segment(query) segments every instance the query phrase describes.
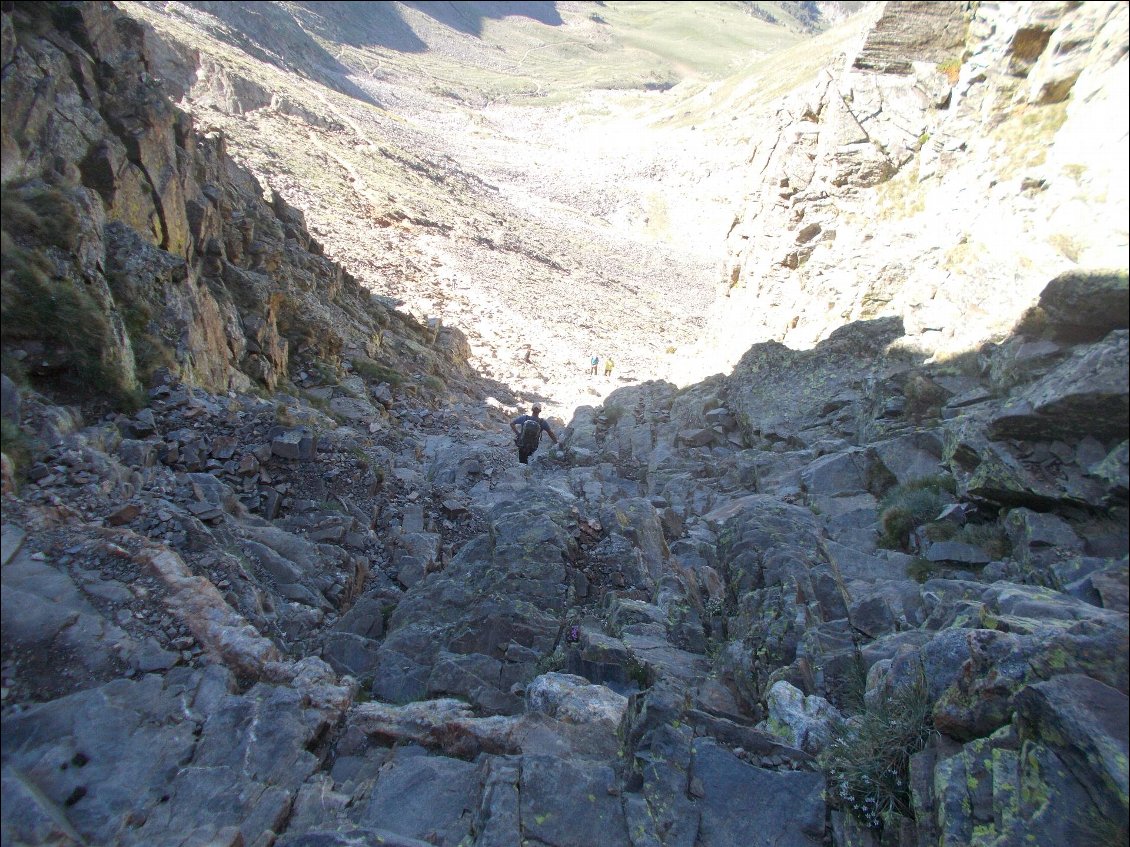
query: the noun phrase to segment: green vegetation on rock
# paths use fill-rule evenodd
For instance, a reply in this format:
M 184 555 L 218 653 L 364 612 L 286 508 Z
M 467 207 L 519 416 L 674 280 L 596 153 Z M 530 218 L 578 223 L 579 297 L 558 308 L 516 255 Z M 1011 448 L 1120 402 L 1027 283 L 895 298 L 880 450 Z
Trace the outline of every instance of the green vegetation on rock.
M 864 712 L 834 730 L 833 739 L 819 759 L 820 766 L 828 778 L 828 801 L 844 810 L 871 829 L 879 831 L 896 817 L 913 818 L 909 779 L 910 756 L 926 747 L 934 731 L 931 721 L 932 704 L 928 696 L 925 679 L 921 675 L 913 681 L 879 698 Z
M 955 501 L 956 484 L 951 477 L 939 475 L 915 480 L 895 488 L 880 502 L 880 523 L 882 530 L 880 545 L 889 549 L 907 549 L 910 534 L 915 528 L 931 521 L 948 505 Z
M 21 202 L 21 189 L 7 186 L 4 192 L 4 231 L 0 234 L 3 265 L 3 282 L 0 297 L 3 343 L 6 348 L 29 342 L 42 349 L 34 363 L 24 363 L 27 376 L 35 386 L 55 388 L 81 401 L 96 401 L 132 411 L 140 404 L 131 362 L 115 362 L 113 353 L 121 349 L 109 316 L 85 281 L 74 278 L 74 271 L 65 263 L 56 263 L 49 253 L 71 231 L 67 215 L 57 208 L 63 201 L 59 192 L 31 190 L 28 202 Z M 38 238 L 49 240 L 45 246 Z

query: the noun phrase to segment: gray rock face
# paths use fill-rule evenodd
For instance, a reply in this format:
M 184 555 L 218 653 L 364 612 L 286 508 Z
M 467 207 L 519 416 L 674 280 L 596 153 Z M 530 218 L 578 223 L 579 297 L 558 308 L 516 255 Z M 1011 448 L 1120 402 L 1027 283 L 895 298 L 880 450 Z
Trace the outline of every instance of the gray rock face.
M 453 330 L 388 312 L 320 254 L 295 208 L 261 197 L 254 180 L 149 87 L 145 73 L 166 61 L 139 48 L 138 29 L 101 4 L 4 9 L 4 174 L 54 180 L 84 213 L 72 251 L 53 246 L 58 271 L 94 291 L 108 322 L 107 362 L 127 357 L 126 321 L 158 324 L 171 357 L 138 413 L 83 418 L 28 388 L 17 400 L 30 458 L 3 493 L 2 837 L 15 844 L 298 845 L 713 847 L 838 844 L 1096 843 L 1095 821 L 1125 821 L 1128 694 L 1126 352 L 1124 276 L 1059 274 L 1014 336 L 957 362 L 930 362 L 917 340 L 961 323 L 949 275 L 933 278 L 926 298 L 911 253 L 843 266 L 874 281 L 864 294 L 829 272 L 837 247 L 854 237 L 831 189 L 869 193 L 943 176 L 980 140 L 960 124 L 999 98 L 1037 111 L 1084 87 L 1068 111 L 1091 109 L 1080 49 L 1117 54 L 1125 5 L 891 6 L 860 60 L 790 119 L 794 141 L 753 157 L 774 189 L 756 202 L 784 226 L 733 235 L 772 249 L 773 267 L 737 269 L 760 284 L 775 320 L 801 303 L 780 295 L 797 274 L 855 321 L 797 351 L 778 343 L 756 343 L 733 372 L 681 389 L 659 380 L 623 387 L 561 428 L 564 449 L 517 468 L 501 405 L 461 367 L 469 348 Z M 200 67 L 213 102 L 230 111 L 277 108 L 299 122 L 314 112 L 216 65 Z M 250 28 L 270 19 L 292 55 L 332 60 L 276 6 L 225 11 Z M 913 494 L 928 482 L 956 491 L 947 513 L 916 514 Z M 900 507 L 917 548 L 883 549 Z M 1006 177 L 978 194 L 1012 192 L 1034 203 L 1033 185 Z M 254 397 L 250 379 L 272 388 L 287 376 L 302 396 Z M 856 757 L 829 782 L 820 753 Z M 935 66 L 964 44 L 958 83 Z M 920 249 L 944 254 L 955 247 L 935 232 Z M 863 771 L 852 803 L 843 783 Z
M 829 397 L 872 375 L 874 367 L 886 345 L 903 334 L 902 323 L 894 318 L 846 326 L 812 351 L 794 352 L 776 344 L 757 345 L 749 350 L 736 367 L 732 379 L 734 385 L 732 406 L 746 420 L 750 435 L 759 439 L 770 439 L 775 431 L 796 432 L 806 428 L 808 423 L 821 417 L 821 411 Z M 854 421 L 841 424 L 832 432 L 837 435 L 854 434 Z
M 885 73 L 910 74 L 914 62 L 940 63 L 958 56 L 965 47 L 967 22 L 964 6 L 959 2 L 948 2 L 925 4 L 906 2 L 894 2 L 886 5 L 881 16 L 869 34 L 853 65 L 857 68 Z
M 1068 272 L 1053 279 L 1040 295 L 1039 305 L 1046 315 L 1052 332 L 1057 338 L 1073 342 L 1099 340 L 1115 329 L 1126 329 L 1130 312 L 1130 287 L 1125 273 L 1112 272 Z
M 1070 768 L 1082 784 L 1093 788 L 1092 795 L 1100 806 L 1106 806 L 1113 817 L 1119 815 L 1118 800 L 1126 798 L 1128 790 L 1126 769 L 1122 763 L 1127 754 L 1126 695 L 1089 677 L 1078 675 L 1063 675 L 1027 688 L 1018 703 L 1018 712 L 1023 720 L 1036 727 L 1044 738 L 1071 739 L 1069 744 L 1058 743 Z M 1121 813 L 1126 814 L 1124 801 Z
M 1104 441 L 1124 436 L 1130 423 L 1130 391 L 1127 386 L 1130 375 L 1130 335 L 1124 330 L 1116 330 L 1100 343 L 1081 351 L 1025 391 L 1014 401 L 1004 407 L 991 423 L 990 438 L 1019 438 L 1031 440 L 1078 439 L 1089 435 Z
M 691 776 L 691 794 L 703 797 L 698 839 L 705 844 L 726 847 L 754 844 L 786 844 L 801 847 L 820 843 L 824 830 L 823 776 L 810 773 L 776 773 L 746 764 L 708 739 L 694 743 Z
M 466 811 L 473 803 L 476 792 L 475 765 L 452 758 L 428 756 L 423 750 L 406 747 L 397 752 L 383 769 L 367 805 L 358 815 L 357 823 L 363 827 L 382 829 L 438 845 L 457 845 L 468 835 L 470 824 Z
M 288 687 L 268 686 L 251 690 L 245 697 L 227 693 L 230 680 L 224 673 L 201 674 L 186 673 L 164 680 L 153 674 L 136 683 L 122 679 L 4 720 L 3 747 L 6 766 L 38 785 L 37 803 L 44 817 L 66 820 L 88 840 L 111 841 L 119 837 L 122 815 L 133 812 L 145 818 L 129 843 L 179 844 L 186 833 L 214 839 L 231 826 L 249 840 L 280 825 L 291 794 L 314 769 L 318 760 L 304 748 L 333 719 L 328 712 L 302 705 L 300 693 Z M 134 782 L 125 785 L 115 777 L 126 764 Z M 43 766 L 54 761 L 56 774 L 44 781 Z M 211 807 L 208 821 L 202 821 L 197 812 L 204 805 Z M 246 794 L 236 786 L 253 784 L 259 789 Z M 194 768 L 180 767 L 191 759 Z

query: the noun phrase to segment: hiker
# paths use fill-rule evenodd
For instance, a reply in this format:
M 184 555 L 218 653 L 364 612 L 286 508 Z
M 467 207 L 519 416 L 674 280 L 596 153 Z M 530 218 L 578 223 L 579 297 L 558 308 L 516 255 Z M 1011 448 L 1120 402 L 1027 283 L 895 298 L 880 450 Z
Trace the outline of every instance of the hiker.
M 597 375 L 598 370 L 599 358 L 595 353 L 591 358 L 590 363 L 590 368 L 589 375 Z
M 606 378 L 610 377 L 614 366 L 613 358 L 607 356 L 605 360 L 604 370 L 604 374 Z
M 528 459 L 538 448 L 541 432 L 547 433 L 554 444 L 560 444 L 557 438 L 550 428 L 547 421 L 540 418 L 541 406 L 536 404 L 531 407 L 531 415 L 522 415 L 511 421 L 510 426 L 515 435 L 515 442 L 518 448 L 519 462 L 528 465 Z

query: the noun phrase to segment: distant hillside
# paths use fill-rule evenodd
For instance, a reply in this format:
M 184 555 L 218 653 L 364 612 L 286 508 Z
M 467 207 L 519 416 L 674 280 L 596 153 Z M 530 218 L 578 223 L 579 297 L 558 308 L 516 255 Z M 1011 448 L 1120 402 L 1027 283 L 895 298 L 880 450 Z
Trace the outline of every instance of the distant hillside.
M 804 51 L 767 89 L 790 88 L 810 78 L 838 47 L 838 40 L 804 35 L 799 24 L 771 24 L 740 3 L 380 3 L 202 4 L 129 3 L 120 8 L 153 28 L 154 71 L 204 128 L 223 132 L 235 157 L 305 215 L 328 253 L 371 289 L 418 314 L 458 325 L 470 335 L 474 364 L 525 391 L 551 393 L 567 410 L 591 396 L 581 363 L 597 348 L 615 357 L 625 377 L 664 376 L 673 361 L 670 351 L 684 349 L 702 334 L 701 319 L 712 302 L 726 227 L 740 199 L 743 127 L 712 115 L 714 94 L 755 67 L 771 72 L 772 57 Z M 532 337 L 542 352 L 538 373 L 525 370 L 524 349 Z M 725 138 L 695 130 L 709 123 L 721 128 Z

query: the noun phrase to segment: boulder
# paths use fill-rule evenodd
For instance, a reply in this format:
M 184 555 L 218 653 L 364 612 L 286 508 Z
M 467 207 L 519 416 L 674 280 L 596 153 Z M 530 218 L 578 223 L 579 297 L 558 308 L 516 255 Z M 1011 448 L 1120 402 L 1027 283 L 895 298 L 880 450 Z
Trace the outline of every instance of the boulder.
M 1130 311 L 1130 291 L 1126 271 L 1073 270 L 1063 273 L 1051 281 L 1040 294 L 1039 305 L 1046 317 L 1048 328 L 1056 338 L 1074 343 L 1099 340 L 1113 330 L 1127 329 Z
M 1083 348 L 1006 404 L 990 421 L 988 432 L 991 439 L 1077 440 L 1090 435 L 1101 441 L 1125 437 L 1130 422 L 1130 331 L 1116 329 L 1101 341 Z
M 799 689 L 782 679 L 772 685 L 766 698 L 769 713 L 768 728 L 791 746 L 812 754 L 818 754 L 830 742 L 834 726 L 842 719 L 838 711 L 824 698 L 814 695 L 805 696 Z
M 1126 694 L 1089 677 L 1077 674 L 1066 674 L 1022 689 L 1016 698 L 1017 713 L 1022 725 L 1031 735 L 1054 749 L 1091 796 L 1094 804 L 1113 820 L 1127 819 L 1130 791 L 1126 764 L 1128 756 L 1127 710 L 1129 704 Z

